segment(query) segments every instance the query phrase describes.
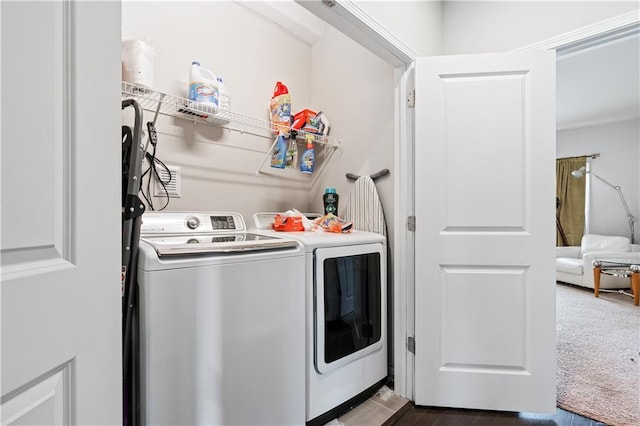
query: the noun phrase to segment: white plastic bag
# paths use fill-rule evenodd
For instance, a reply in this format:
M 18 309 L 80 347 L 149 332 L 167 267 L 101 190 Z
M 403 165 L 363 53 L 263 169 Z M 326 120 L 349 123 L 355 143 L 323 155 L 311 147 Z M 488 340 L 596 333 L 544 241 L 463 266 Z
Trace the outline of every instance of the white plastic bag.
M 302 224 L 305 231 L 313 231 L 317 229 L 317 225 L 310 220 L 302 213 L 296 209 L 291 209 L 279 215 L 286 217 L 292 217 L 301 218 Z
M 131 83 L 149 88 L 153 87 L 153 80 L 154 76 L 153 69 L 153 62 L 156 51 L 147 43 L 143 41 L 134 39 L 126 39 L 122 41 L 122 80 Z

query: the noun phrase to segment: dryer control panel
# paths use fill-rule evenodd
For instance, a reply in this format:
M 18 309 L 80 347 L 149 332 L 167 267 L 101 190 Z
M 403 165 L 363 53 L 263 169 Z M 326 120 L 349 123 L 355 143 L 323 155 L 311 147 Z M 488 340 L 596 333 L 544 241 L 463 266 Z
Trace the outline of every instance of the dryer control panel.
M 223 216 L 215 215 L 210 216 L 211 223 L 213 230 L 238 230 L 236 227 L 236 223 L 235 218 L 231 215 Z

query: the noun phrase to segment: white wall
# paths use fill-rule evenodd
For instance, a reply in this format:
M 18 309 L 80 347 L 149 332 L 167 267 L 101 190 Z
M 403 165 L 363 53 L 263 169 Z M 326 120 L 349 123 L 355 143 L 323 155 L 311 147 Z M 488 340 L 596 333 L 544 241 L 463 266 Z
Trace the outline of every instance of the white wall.
M 349 172 L 358 175 L 371 174 L 385 168 L 391 171 L 390 175 L 375 182 L 383 204 L 390 234 L 389 241 L 393 241 L 394 205 L 394 184 L 397 172 L 394 168 L 394 86 L 393 68 L 382 60 L 329 26 L 325 38 L 312 48 L 312 83 L 311 96 L 314 102 L 327 106 L 339 114 L 331 119 L 333 134 L 342 140 L 345 149 L 340 158 L 333 161 L 312 191 L 312 210 L 321 210 L 321 197 L 325 187 L 336 187 L 341 197 L 340 205 L 344 207 L 353 184 L 345 179 L 345 174 Z M 420 55 L 437 55 L 441 53 L 442 33 L 442 2 L 433 0 L 421 1 L 365 1 L 353 0 L 356 5 Z M 348 96 L 335 96 L 332 88 L 340 81 L 348 91 Z M 331 57 L 332 61 L 322 61 L 326 57 Z
M 556 68 L 556 105 L 557 129 L 563 129 L 634 119 L 640 115 L 640 33 L 634 36 L 610 42 L 569 54 L 558 56 Z
M 394 153 L 393 136 L 393 99 L 394 87 L 392 67 L 334 29 L 329 26 L 325 38 L 312 48 L 312 86 L 311 93 L 314 104 L 327 110 L 334 111 L 329 117 L 331 124 L 331 133 L 342 141 L 343 148 L 333 159 L 312 190 L 311 208 L 315 211 L 322 211 L 322 195 L 326 187 L 335 187 L 340 197 L 339 210 L 343 212 L 353 184 L 346 179 L 345 174 L 349 172 L 359 175 L 371 174 L 385 168 L 391 169 L 391 175 L 380 179 L 377 183 L 389 224 L 393 221 L 393 157 Z M 331 60 L 325 61 L 328 56 Z
M 405 1 L 354 1 L 359 7 L 412 49 L 420 56 L 439 55 L 442 47 L 442 24 L 443 2 L 438 0 Z
M 351 186 L 343 175 L 347 172 L 364 174 L 393 167 L 393 69 L 388 64 L 336 30 L 327 26 L 326 37 L 312 47 L 290 35 L 277 25 L 232 2 L 123 2 L 123 37 L 146 39 L 156 48 L 154 89 L 186 97 L 191 60 L 199 60 L 203 66 L 222 76 L 232 92 L 232 111 L 266 120 L 267 107 L 275 82 L 279 80 L 287 84 L 292 95 L 292 110 L 296 112 L 305 108 L 324 111 L 331 123 L 331 135 L 342 141 L 343 146 L 320 176 L 308 176 L 295 171 L 263 168 L 268 174 L 256 175 L 256 171 L 272 141 L 162 116 L 158 122 L 158 155 L 165 163 L 183 167 L 182 198 L 171 200 L 168 210 L 231 210 L 240 212 L 247 220 L 255 211 L 283 211 L 290 208 L 321 212 L 324 187 L 336 187 L 341 197 L 340 206 L 345 207 Z M 393 218 L 393 176 L 380 182 L 380 190 L 390 222 Z M 317 146 L 318 169 L 323 161 L 323 150 Z M 145 113 L 145 120 L 150 120 L 153 114 Z M 304 149 L 302 142 L 299 146 L 299 157 Z M 161 205 L 163 200 L 158 198 L 154 204 Z M 215 16 L 216 27 L 211 26 Z
M 636 119 L 620 122 L 561 131 L 557 131 L 557 150 L 556 154 L 558 158 L 585 155 L 596 153 L 601 154 L 599 158 L 591 160 L 591 171 L 614 185 L 620 185 L 625 198 L 632 212 L 636 217 L 640 216 L 640 169 L 638 165 L 638 159 L 640 155 L 640 121 Z M 629 236 L 628 225 L 626 214 L 615 190 L 606 185 L 597 179 L 591 177 L 591 223 L 590 232 L 598 234 Z M 640 235 L 640 226 L 636 226 L 636 240 Z
M 506 51 L 518 48 L 638 9 L 638 1 L 480 1 L 445 1 L 443 8 L 443 54 L 484 53 Z
M 267 109 L 275 82 L 279 80 L 287 85 L 291 94 L 294 112 L 310 105 L 311 49 L 308 45 L 285 32 L 282 28 L 231 2 L 122 2 L 123 36 L 147 40 L 157 51 L 154 64 L 154 89 L 187 98 L 190 63 L 196 60 L 222 77 L 232 93 L 232 111 L 248 116 L 268 120 Z M 262 138 L 168 117 L 161 116 L 158 122 L 158 157 L 167 164 L 181 166 L 183 175 L 182 198 L 171 199 L 168 210 L 225 210 L 238 211 L 248 220 L 255 211 L 282 211 L 294 207 L 303 210 L 308 209 L 310 177 L 297 172 L 272 169 L 267 165 L 262 169 L 274 175 L 255 175 L 272 142 L 271 138 Z M 154 114 L 144 113 L 145 121 L 151 120 Z M 155 206 L 162 205 L 164 199 L 156 199 Z

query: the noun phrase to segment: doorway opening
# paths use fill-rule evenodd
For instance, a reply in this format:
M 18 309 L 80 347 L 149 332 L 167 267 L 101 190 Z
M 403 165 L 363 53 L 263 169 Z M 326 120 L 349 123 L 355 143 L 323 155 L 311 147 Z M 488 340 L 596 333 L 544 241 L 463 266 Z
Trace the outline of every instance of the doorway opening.
M 627 213 L 639 211 L 640 175 L 636 166 L 640 157 L 640 138 L 638 89 L 640 38 L 640 25 L 637 12 L 615 22 L 598 26 L 578 39 L 570 40 L 571 34 L 555 46 L 546 46 L 557 51 L 557 106 L 556 159 L 579 158 L 588 163 L 568 177 L 577 181 L 582 177 L 603 177 L 614 183 L 603 184 L 597 179 L 587 179 L 584 203 L 584 232 L 588 242 L 593 234 L 628 239 L 627 245 L 636 241 L 632 225 L 630 232 Z M 563 276 L 566 272 L 557 260 L 557 365 L 558 407 L 609 423 L 635 423 L 637 419 L 628 407 L 637 407 L 637 375 L 628 372 L 637 362 L 637 350 L 630 342 L 636 341 L 637 331 L 623 324 L 636 324 L 640 317 L 632 300 L 617 290 L 594 299 L 593 278 L 590 260 L 582 262 L 583 273 L 575 283 Z M 582 235 L 578 239 L 557 249 L 559 253 L 574 249 L 580 250 Z M 618 184 L 625 193 L 626 201 L 613 190 Z M 618 395 L 628 395 L 628 400 L 612 396 L 612 391 Z M 630 280 L 622 279 L 621 283 L 629 288 Z M 598 401 L 609 401 L 600 405 Z
M 394 290 L 395 301 L 394 310 L 396 320 L 394 324 L 394 341 L 397 351 L 394 358 L 395 388 L 401 395 L 413 400 L 414 374 L 414 355 L 405 349 L 407 338 L 412 336 L 414 328 L 413 313 L 414 276 L 404 271 L 412 271 L 414 265 L 413 234 L 406 231 L 405 219 L 413 214 L 413 201 L 414 187 L 412 178 L 413 138 L 411 131 L 413 118 L 406 108 L 408 86 L 416 55 L 398 40 L 391 38 L 389 34 L 374 27 L 362 17 L 357 15 L 357 10 L 347 9 L 338 2 L 333 9 L 335 26 L 344 29 L 354 39 L 366 46 L 373 45 L 379 50 L 383 50 L 381 57 L 393 57 L 388 61 L 396 67 L 396 105 L 395 164 L 402 164 L 404 168 L 399 168 L 396 176 L 395 189 L 398 195 L 395 202 L 396 208 L 396 219 L 394 226 L 396 233 L 394 262 L 397 273 L 394 279 L 396 286 Z M 636 11 L 622 16 L 522 48 L 516 50 L 554 50 L 559 53 L 568 55 L 574 51 L 582 50 L 608 42 L 612 42 L 638 30 L 640 21 Z M 330 7 L 323 11 L 329 14 Z

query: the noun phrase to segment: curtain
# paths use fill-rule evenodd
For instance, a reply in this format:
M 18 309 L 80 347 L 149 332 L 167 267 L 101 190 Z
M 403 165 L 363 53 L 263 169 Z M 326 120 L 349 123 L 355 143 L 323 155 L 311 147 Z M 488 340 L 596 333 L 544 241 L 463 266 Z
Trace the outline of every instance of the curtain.
M 569 245 L 572 246 L 579 246 L 584 232 L 585 222 L 585 188 L 586 176 L 581 179 L 575 178 L 570 173 L 586 165 L 587 157 L 582 157 L 561 158 L 556 160 L 556 185 L 557 207 L 556 211 L 557 227 L 557 246 Z

